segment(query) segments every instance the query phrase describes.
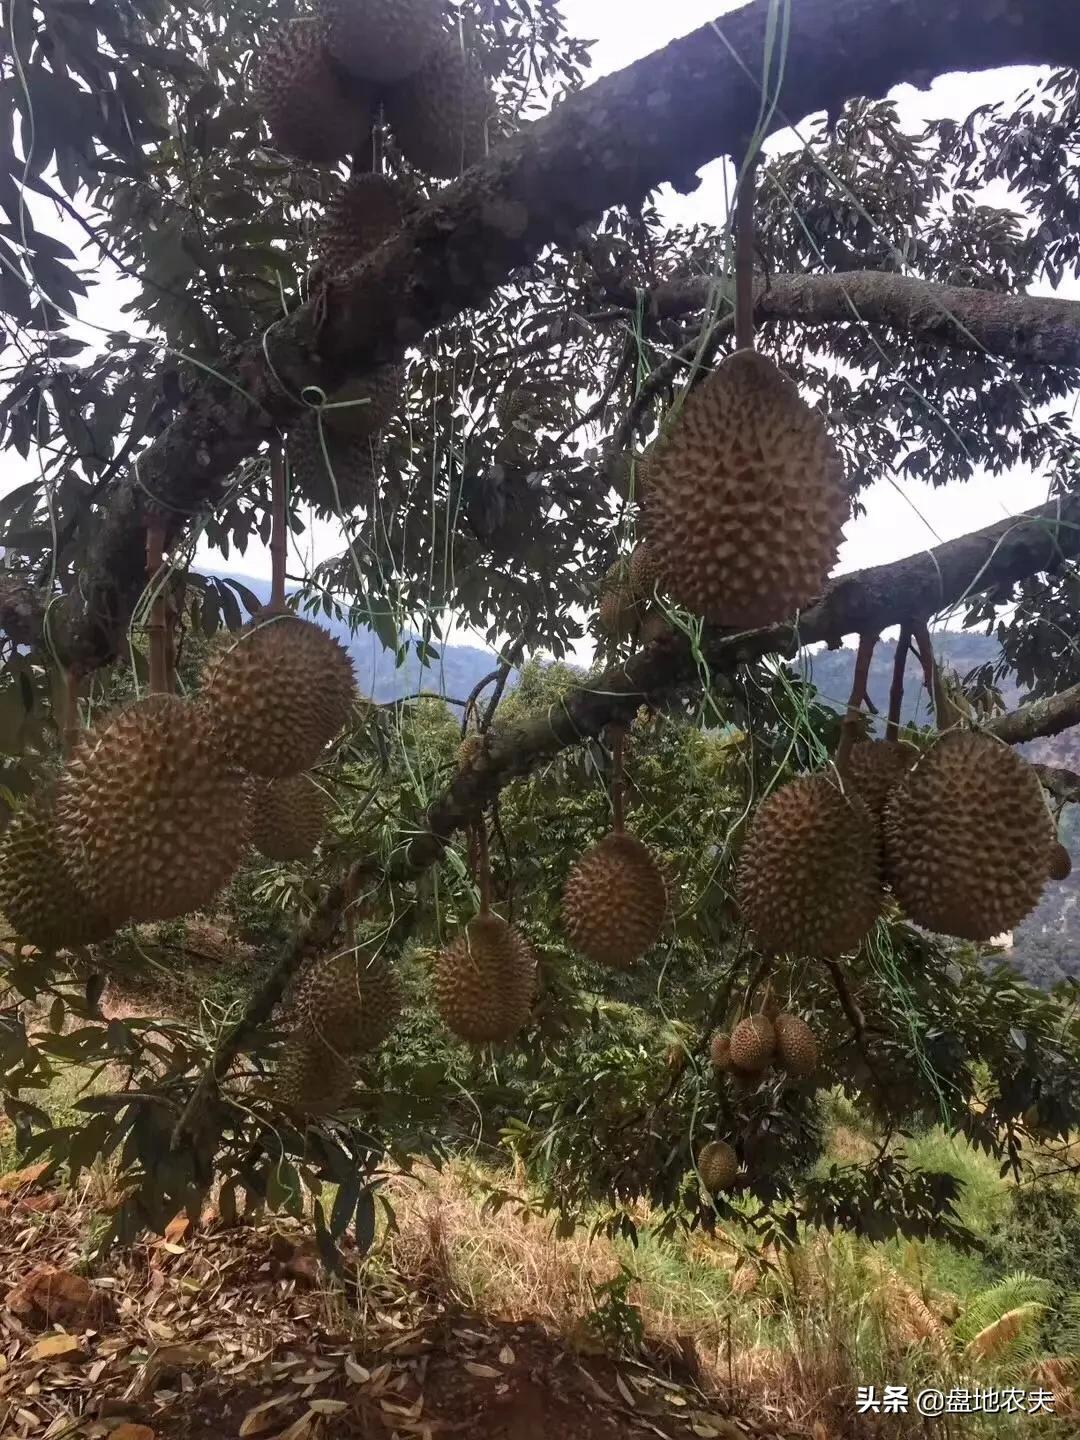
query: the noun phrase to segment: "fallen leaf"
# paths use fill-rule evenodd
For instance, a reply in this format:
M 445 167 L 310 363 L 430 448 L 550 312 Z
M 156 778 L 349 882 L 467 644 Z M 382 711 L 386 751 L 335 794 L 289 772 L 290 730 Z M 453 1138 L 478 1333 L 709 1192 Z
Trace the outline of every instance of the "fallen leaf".
M 367 1384 L 371 1379 L 371 1372 L 347 1356 L 344 1361 L 344 1368 L 347 1376 L 354 1384 Z
M 273 1411 L 293 1401 L 294 1397 L 290 1395 L 285 1395 L 260 1404 L 247 1412 L 238 1432 L 240 1437 L 245 1437 L 259 1435 L 270 1429 L 275 1422 Z
M 480 1378 L 497 1379 L 502 1379 L 501 1372 L 493 1367 L 478 1362 L 468 1361 L 464 1361 L 464 1368 L 471 1374 Z
M 346 1412 L 349 1408 L 348 1404 L 342 1401 L 329 1399 L 311 1400 L 309 1407 L 310 1411 L 320 1415 L 335 1416 Z
M 61 1333 L 47 1336 L 32 1347 L 27 1358 L 32 1361 L 73 1360 L 86 1357 L 86 1352 L 78 1337 Z
M 616 1384 L 620 1393 L 626 1401 L 634 1409 L 637 1403 L 636 1398 L 625 1382 L 622 1376 L 617 1371 L 616 1376 Z
M 277 1437 L 277 1440 L 302 1440 L 310 1434 L 313 1414 L 310 1410 L 302 1416 Z
M 510 1346 L 506 1345 L 500 1350 L 498 1358 L 501 1364 L 510 1366 L 515 1363 L 515 1356 L 514 1352 Z
M 24 1188 L 30 1188 L 41 1180 L 51 1168 L 53 1161 L 46 1161 L 18 1171 L 9 1172 L 0 1177 L 0 1195 L 7 1195 L 14 1194 Z
M 166 1226 L 163 1239 L 167 1242 L 177 1243 L 185 1237 L 192 1226 L 189 1218 L 186 1214 L 180 1213 Z

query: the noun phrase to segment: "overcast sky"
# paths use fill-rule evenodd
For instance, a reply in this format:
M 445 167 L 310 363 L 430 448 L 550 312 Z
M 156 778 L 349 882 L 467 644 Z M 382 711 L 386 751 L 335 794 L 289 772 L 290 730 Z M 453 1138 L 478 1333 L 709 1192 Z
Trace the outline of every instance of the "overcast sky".
M 998 477 L 982 475 L 969 485 L 955 485 L 937 491 L 919 482 L 885 476 L 864 496 L 868 515 L 848 525 L 839 569 L 848 570 L 896 559 L 1039 504 L 1046 498 L 1046 482 L 1041 476 L 1019 471 Z M 594 42 L 593 78 L 626 65 L 737 5 L 715 0 L 561 0 L 571 31 Z M 939 78 L 928 93 L 902 86 L 894 93 L 904 117 L 914 125 L 928 117 L 965 117 L 978 105 L 994 99 L 1013 100 L 1037 72 L 1015 69 L 974 76 L 954 75 Z M 702 172 L 702 185 L 692 196 L 680 196 L 665 187 L 660 196 L 661 211 L 673 221 L 724 223 L 723 162 L 716 162 Z M 83 313 L 97 325 L 125 328 L 128 321 L 118 311 L 125 288 L 110 282 L 93 291 Z M 323 522 L 313 526 L 307 546 L 309 560 L 316 561 L 341 550 L 339 527 Z M 269 555 L 262 547 L 252 547 L 233 563 L 247 574 L 269 575 Z M 7 451 L 0 492 L 28 477 Z M 769 140 L 768 149 L 788 148 L 799 141 L 789 130 Z M 221 566 L 221 558 L 201 547 L 198 562 Z M 34 206 L 35 215 L 55 234 L 60 230 Z M 1080 286 L 1074 284 L 1057 292 L 1080 297 Z M 68 228 L 62 234 L 75 247 Z

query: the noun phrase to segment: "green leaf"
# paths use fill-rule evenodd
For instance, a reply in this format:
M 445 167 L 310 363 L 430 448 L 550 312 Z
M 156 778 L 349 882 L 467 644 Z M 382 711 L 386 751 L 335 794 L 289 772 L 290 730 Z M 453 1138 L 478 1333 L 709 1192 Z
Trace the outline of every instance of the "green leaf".
M 374 1241 L 376 1228 L 376 1216 L 375 1195 L 370 1187 L 359 1196 L 356 1207 L 355 1232 L 358 1251 L 362 1256 L 368 1253 Z

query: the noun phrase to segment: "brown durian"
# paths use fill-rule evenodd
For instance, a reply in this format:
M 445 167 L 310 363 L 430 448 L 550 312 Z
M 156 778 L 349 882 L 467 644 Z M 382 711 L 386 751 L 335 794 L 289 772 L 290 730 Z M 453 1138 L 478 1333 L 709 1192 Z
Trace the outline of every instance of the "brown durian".
M 433 982 L 436 1006 L 445 1024 L 459 1037 L 472 1043 L 505 1042 L 512 1040 L 526 1024 L 535 999 L 536 957 L 526 939 L 503 919 L 489 912 L 480 912 L 468 924 L 460 936 L 437 956 Z
M 1050 878 L 1055 881 L 1063 881 L 1071 875 L 1073 866 L 1070 854 L 1066 847 L 1059 842 L 1055 842 L 1051 852 L 1050 867 Z
M 644 646 L 650 645 L 673 637 L 675 632 L 665 612 L 659 608 L 654 608 L 646 613 L 637 631 L 637 638 L 639 645 Z
M 719 1071 L 727 1071 L 732 1068 L 731 1053 L 731 1037 L 727 1032 L 717 1031 L 713 1035 L 710 1041 L 710 1062 L 713 1068 Z
M 441 37 L 421 69 L 386 95 L 384 105 L 386 118 L 405 159 L 425 174 L 446 179 L 454 179 L 488 153 L 489 129 L 495 113 L 495 100 L 477 57 L 463 48 L 459 35 L 446 33 Z
M 797 1078 L 806 1078 L 813 1075 L 818 1068 L 819 1056 L 817 1040 L 811 1027 L 800 1017 L 782 1012 L 775 1019 L 776 1052 L 779 1062 L 790 1075 Z
M 457 755 L 457 764 L 459 769 L 466 767 L 484 751 L 486 742 L 484 734 L 478 731 L 472 731 L 463 738 L 458 748 Z
M 403 992 L 396 971 L 384 957 L 347 950 L 318 959 L 304 978 L 297 995 L 296 1010 L 304 1026 L 334 1050 L 346 1057 L 376 1050 L 391 1034 L 402 1014 Z
M 309 774 L 302 774 L 275 780 L 253 780 L 251 794 L 251 844 L 267 859 L 282 862 L 302 860 L 310 856 L 321 840 L 325 825 L 328 802 L 324 790 Z
M 95 911 L 84 895 L 77 890 L 60 848 L 55 830 L 55 789 L 51 786 L 29 799 L 11 819 L 0 841 L 0 911 L 16 937 L 44 951 L 96 943 L 110 936 L 115 926 Z
M 697 1168 L 702 1181 L 707 1191 L 712 1194 L 729 1189 L 734 1183 L 740 1167 L 735 1150 L 725 1141 L 714 1141 L 704 1145 L 697 1158 Z
M 57 837 L 72 879 L 95 912 L 113 922 L 167 920 L 207 907 L 236 870 L 248 842 L 249 802 L 245 778 L 218 746 L 203 709 L 174 695 L 156 694 L 124 708 L 82 735 L 59 784 L 56 803 Z
M 739 862 L 738 891 L 743 915 L 762 951 L 825 959 L 836 958 L 857 947 L 878 919 L 882 906 L 879 833 L 868 809 L 856 795 L 843 795 L 829 774 L 801 776 L 777 789 L 760 805 L 752 821 Z
M 329 1046 L 320 1036 L 302 1024 L 294 1029 L 287 1040 L 278 1063 L 272 1093 L 279 1102 L 300 1115 L 329 1115 L 343 1109 L 355 1084 L 355 1074 L 347 1057 Z
M 776 1049 L 776 1033 L 772 1022 L 765 1014 L 756 1014 L 743 1018 L 731 1033 L 729 1044 L 729 1055 L 732 1068 L 745 1075 L 755 1075 L 763 1073 L 770 1064 Z
M 318 415 L 306 414 L 289 432 L 285 443 L 292 485 L 296 494 L 326 516 L 348 515 L 360 507 L 369 508 L 374 502 L 381 454 L 378 442 L 372 439 L 345 439 L 328 423 L 332 411 L 324 411 L 321 434 Z
M 223 756 L 258 777 L 280 779 L 310 769 L 347 722 L 357 692 L 350 654 L 328 631 L 289 612 L 265 612 L 229 642 L 210 667 L 200 702 Z
M 403 397 L 406 370 L 404 365 L 394 364 L 380 367 L 367 376 L 348 382 L 330 395 L 322 416 L 328 427 L 342 437 L 359 441 L 370 440 L 385 428 L 399 407 Z
M 327 30 L 327 43 L 331 54 L 350 73 L 381 85 L 396 83 L 415 73 L 433 52 L 444 33 L 444 0 L 320 0 L 319 9 Z
M 660 580 L 660 574 L 648 542 L 641 542 L 635 548 L 630 557 L 628 569 L 628 586 L 631 594 L 637 602 L 652 602 L 657 584 Z
M 886 874 L 898 902 L 911 920 L 929 930 L 973 941 L 987 941 L 1012 929 L 1036 907 L 1049 877 L 1055 833 L 1037 775 L 1030 765 L 1008 746 L 986 735 L 953 731 L 942 736 L 891 793 L 884 816 Z
M 407 192 L 401 182 L 379 173 L 363 173 L 349 178 L 329 201 L 319 227 L 316 245 L 319 260 L 327 277 L 342 275 L 364 260 L 377 248 L 401 229 L 410 206 Z
M 864 740 L 856 742 L 850 753 L 848 775 L 852 787 L 878 822 L 882 818 L 886 801 L 891 791 L 918 759 L 917 751 L 897 741 Z
M 345 84 L 333 67 L 324 44 L 324 27 L 312 19 L 293 19 L 261 44 L 253 71 L 252 88 L 253 102 L 266 121 L 275 147 L 288 156 L 310 163 L 332 163 L 361 148 L 370 136 L 375 96 L 367 87 Z
M 651 465 L 645 511 L 647 537 L 663 588 L 676 603 L 714 623 L 741 629 L 760 627 L 790 619 L 820 594 L 836 559 L 850 509 L 841 460 L 820 415 L 804 403 L 795 384 L 762 354 L 744 349 L 728 356 L 690 395 Z
M 574 947 L 596 962 L 622 969 L 628 968 L 659 939 L 667 914 L 668 893 L 662 873 L 649 849 L 636 836 L 614 831 L 594 846 L 579 860 L 569 876 L 563 894 L 562 911 L 567 932 Z

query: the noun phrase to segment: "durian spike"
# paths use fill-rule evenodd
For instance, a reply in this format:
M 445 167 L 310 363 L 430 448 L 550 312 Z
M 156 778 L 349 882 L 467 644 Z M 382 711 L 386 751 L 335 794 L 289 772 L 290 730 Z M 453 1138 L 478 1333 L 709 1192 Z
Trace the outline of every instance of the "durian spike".
M 167 605 L 163 569 L 165 526 L 163 519 L 152 518 L 146 528 L 147 583 L 152 595 L 150 618 L 148 629 L 150 660 L 150 689 L 153 694 L 163 694 L 169 690 L 166 624 Z
M 736 294 L 735 343 L 738 350 L 754 348 L 754 256 L 755 234 L 756 179 L 759 154 L 758 141 L 754 138 L 746 158 L 735 201 L 735 260 Z
M 614 724 L 607 727 L 611 742 L 613 766 L 611 793 L 613 816 L 613 830 L 615 834 L 624 832 L 625 807 L 624 752 L 625 728 L 621 725 Z
M 277 445 L 272 452 L 270 464 L 272 526 L 270 547 L 272 568 L 271 609 L 278 611 L 285 609 L 285 587 L 287 544 L 286 481 L 284 450 L 283 445 Z
M 923 668 L 926 686 L 932 698 L 937 729 L 941 734 L 959 725 L 962 718 L 960 712 L 950 699 L 944 685 L 941 669 L 936 659 L 927 621 L 921 620 L 913 624 L 912 631 Z
M 836 758 L 837 769 L 842 779 L 846 776 L 853 746 L 860 737 L 862 730 L 863 705 L 868 702 L 868 685 L 870 668 L 878 637 L 875 633 L 860 636 L 852 691 L 842 725 Z
M 898 743 L 904 693 L 904 686 L 908 656 L 912 643 L 912 628 L 910 623 L 906 622 L 901 625 L 895 656 L 885 739 L 889 742 Z

